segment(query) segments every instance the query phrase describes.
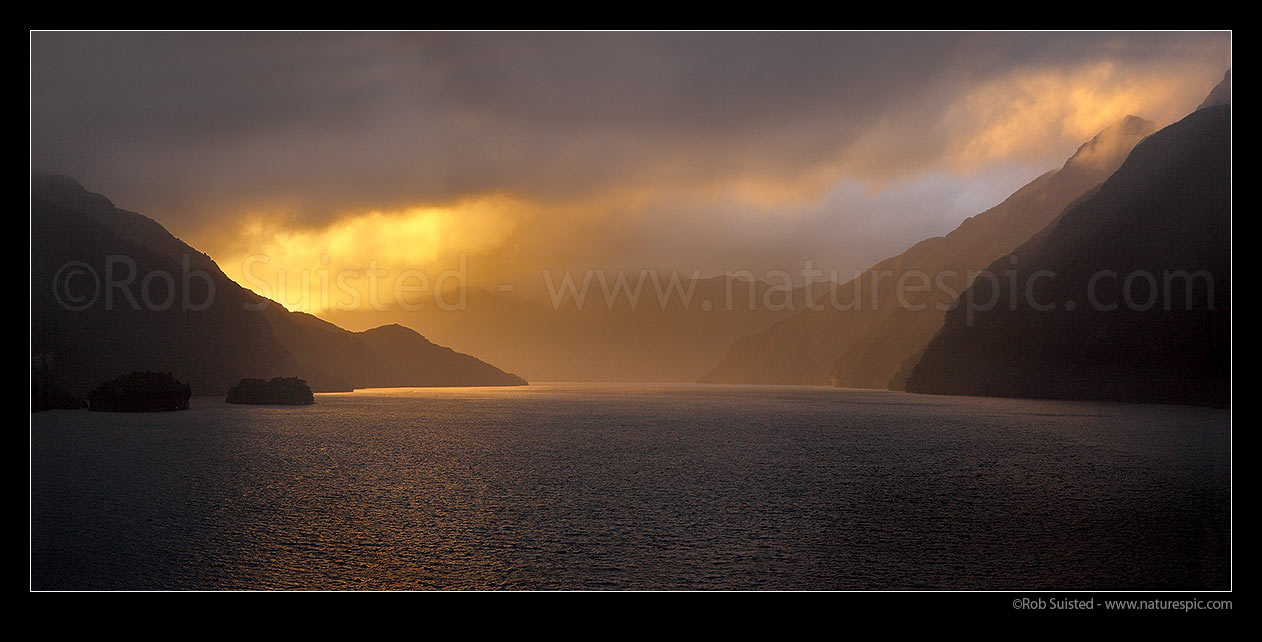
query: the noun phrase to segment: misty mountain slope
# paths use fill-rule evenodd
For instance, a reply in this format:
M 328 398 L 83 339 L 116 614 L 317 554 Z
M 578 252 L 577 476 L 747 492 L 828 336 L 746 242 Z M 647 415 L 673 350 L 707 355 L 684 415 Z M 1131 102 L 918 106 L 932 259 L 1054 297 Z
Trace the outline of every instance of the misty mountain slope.
M 1211 91 L 1198 108 L 1198 110 L 1213 106 L 1226 105 L 1230 105 L 1231 101 L 1231 71 L 1229 68 L 1225 73 L 1223 78 Z
M 116 208 L 107 198 L 87 191 L 70 178 L 33 172 L 31 209 L 32 241 L 32 372 L 41 389 L 57 389 L 81 396 L 101 381 L 135 370 L 170 372 L 191 386 L 196 394 L 221 394 L 243 377 L 300 376 L 318 391 L 348 390 L 354 387 L 433 385 L 517 385 L 525 382 L 476 359 L 434 345 L 418 334 L 391 333 L 389 341 L 375 340 L 376 348 L 352 333 L 307 315 L 291 313 L 243 288 L 224 275 L 210 258 L 178 239 L 151 218 Z M 110 281 L 129 283 L 111 287 Z
M 948 313 L 944 327 L 931 342 L 907 382 L 910 392 L 1090 399 L 1228 405 L 1230 398 L 1231 107 L 1215 106 L 1202 109 L 1145 139 L 1094 195 L 1064 212 L 1057 221 L 1017 250 L 1021 263 L 1010 267 L 998 261 L 991 269 L 1015 269 L 1019 285 L 1040 269 L 1055 276 L 1036 280 L 1032 300 L 980 278 L 966 295 L 976 301 L 998 300 L 993 309 L 969 311 L 967 304 Z M 1054 303 L 1050 312 L 1034 308 Z M 1126 298 L 1127 279 L 1131 279 L 1130 299 Z
M 941 325 L 945 308 L 969 285 L 973 274 L 1006 254 L 1051 222 L 1067 206 L 1109 176 L 1121 164 L 1134 145 L 1154 130 L 1153 123 L 1130 115 L 1107 128 L 1079 147 L 1061 168 L 1039 176 L 993 208 L 968 219 L 946 236 L 924 240 L 901 254 L 881 262 L 818 300 L 826 309 L 800 312 L 759 333 L 738 340 L 702 381 L 716 383 L 809 384 L 886 389 L 910 357 L 924 349 Z

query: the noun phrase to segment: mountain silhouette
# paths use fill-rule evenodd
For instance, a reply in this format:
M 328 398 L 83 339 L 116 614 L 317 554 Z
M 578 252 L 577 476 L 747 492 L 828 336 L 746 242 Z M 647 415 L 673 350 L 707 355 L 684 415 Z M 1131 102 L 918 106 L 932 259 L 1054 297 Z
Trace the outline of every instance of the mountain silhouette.
M 167 372 L 188 383 L 195 394 L 222 394 L 242 378 L 302 377 L 318 392 L 374 386 L 485 385 L 521 384 L 525 382 L 471 357 L 442 349 L 415 333 L 388 332 L 389 341 L 377 341 L 375 347 L 354 338 L 358 335 L 325 323 L 324 340 L 347 348 L 335 357 L 292 338 L 303 335 L 303 318 L 239 286 L 225 275 L 211 259 L 174 236 L 153 219 L 115 207 L 106 197 L 88 191 L 69 177 L 33 172 L 31 177 L 32 277 L 31 292 L 32 378 L 37 390 L 82 396 L 102 382 L 131 371 Z M 383 365 L 370 376 L 364 374 L 374 363 Z
M 988 269 L 1015 271 L 1017 295 L 1005 283 L 979 278 L 951 313 L 910 374 L 906 389 L 915 392 L 1228 405 L 1230 398 L 1231 107 L 1207 106 L 1147 138 L 1137 146 L 1123 165 L 1090 196 L 1064 212 L 1053 224 L 1013 252 L 1018 262 L 999 260 Z M 1023 287 L 1039 270 L 1050 277 L 1037 279 L 1028 298 Z M 994 307 L 970 310 L 967 301 L 990 302 Z
M 524 380 L 470 356 L 435 344 L 413 330 L 393 324 L 359 332 L 351 332 L 307 313 L 286 311 L 283 307 L 276 305 L 263 310 L 279 342 L 297 358 L 300 364 L 333 372 L 360 387 L 515 385 L 524 385 Z
M 1115 122 L 1078 148 L 1062 167 L 1039 176 L 994 207 L 968 219 L 946 236 L 926 239 L 899 255 L 878 263 L 858 277 L 816 300 L 823 309 L 801 311 L 731 345 L 722 360 L 701 379 L 705 383 L 807 384 L 863 388 L 885 388 L 901 381 L 900 375 L 931 340 L 942 325 L 944 310 L 970 283 L 974 274 L 1016 247 L 1051 222 L 1064 208 L 1108 177 L 1120 165 L 1135 144 L 1154 131 L 1155 124 L 1133 115 Z M 930 291 L 916 291 L 924 283 Z

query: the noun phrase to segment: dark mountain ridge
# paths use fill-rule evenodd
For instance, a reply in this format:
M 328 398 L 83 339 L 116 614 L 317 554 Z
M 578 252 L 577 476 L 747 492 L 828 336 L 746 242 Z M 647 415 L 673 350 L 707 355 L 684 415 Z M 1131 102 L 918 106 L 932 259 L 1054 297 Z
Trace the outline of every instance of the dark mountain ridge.
M 1145 139 L 1105 183 L 1014 252 L 1020 263 L 996 262 L 988 268 L 995 274 L 1012 269 L 1018 284 L 1032 284 L 1029 297 L 987 279 L 978 279 L 962 298 L 911 373 L 906 386 L 912 392 L 1225 405 L 1230 403 L 1231 123 L 1230 106 L 1207 106 Z M 989 310 L 967 305 L 967 301 L 996 302 Z M 1045 278 L 1030 278 L 1041 271 Z

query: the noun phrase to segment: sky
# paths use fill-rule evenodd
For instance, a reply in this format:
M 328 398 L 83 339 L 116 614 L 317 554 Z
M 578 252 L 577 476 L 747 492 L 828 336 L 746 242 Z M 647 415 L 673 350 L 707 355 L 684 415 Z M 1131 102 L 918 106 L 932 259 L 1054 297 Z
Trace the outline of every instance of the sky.
M 727 270 L 799 270 L 805 261 L 848 275 L 930 236 L 944 234 L 1040 174 L 1057 167 L 1094 133 L 1129 113 L 1167 125 L 1194 109 L 1231 65 L 1229 33 L 64 33 L 31 33 L 31 168 L 70 175 L 123 208 L 144 213 L 217 260 L 228 276 L 262 286 L 314 268 L 442 271 L 465 265 L 471 286 L 538 286 L 542 269 L 649 268 L 720 274 Z

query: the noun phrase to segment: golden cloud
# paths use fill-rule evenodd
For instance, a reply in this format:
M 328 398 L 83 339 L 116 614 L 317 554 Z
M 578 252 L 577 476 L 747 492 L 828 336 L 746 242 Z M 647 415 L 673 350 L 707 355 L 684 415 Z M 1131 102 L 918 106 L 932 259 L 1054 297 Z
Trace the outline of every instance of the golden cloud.
M 1200 69 L 1136 69 L 1109 62 L 1101 62 L 1076 69 L 1044 69 L 1013 72 L 975 87 L 946 111 L 942 123 L 951 136 L 943 158 L 944 163 L 958 171 L 967 172 L 989 163 L 1040 159 L 1046 157 L 1048 149 L 1059 149 L 1084 142 L 1109 125 L 1130 114 L 1150 119 L 1163 126 L 1191 110 L 1199 93 L 1188 92 L 1189 78 L 1205 81 L 1209 76 Z
M 227 247 L 239 249 L 226 254 L 218 263 L 228 276 L 264 296 L 277 300 L 292 310 L 319 311 L 340 304 L 336 291 L 332 297 L 320 290 L 339 285 L 353 287 L 364 297 L 369 270 L 397 275 L 409 271 L 433 275 L 466 263 L 472 257 L 486 257 L 502 249 L 533 207 L 505 196 L 491 196 L 465 200 L 448 206 L 420 206 L 391 211 L 370 211 L 349 213 L 322 227 L 291 228 L 284 217 L 257 214 L 244 217 L 234 233 L 223 239 Z

